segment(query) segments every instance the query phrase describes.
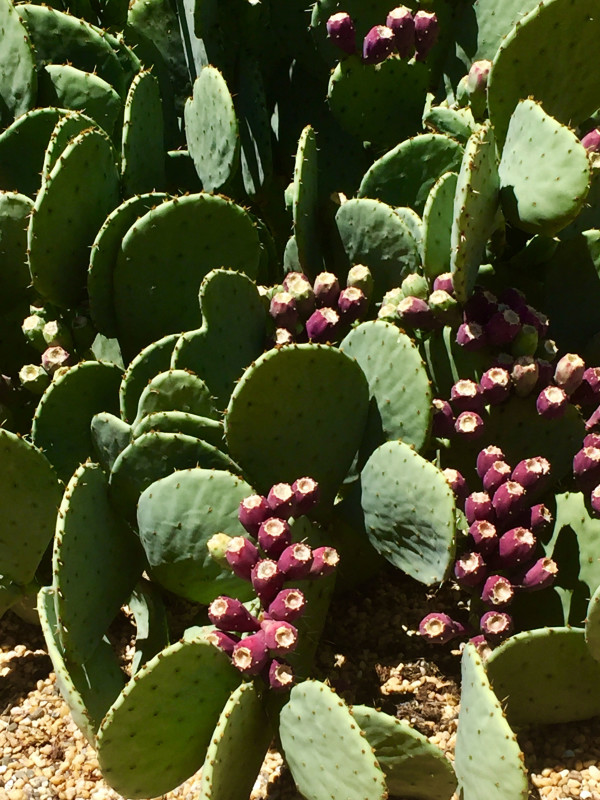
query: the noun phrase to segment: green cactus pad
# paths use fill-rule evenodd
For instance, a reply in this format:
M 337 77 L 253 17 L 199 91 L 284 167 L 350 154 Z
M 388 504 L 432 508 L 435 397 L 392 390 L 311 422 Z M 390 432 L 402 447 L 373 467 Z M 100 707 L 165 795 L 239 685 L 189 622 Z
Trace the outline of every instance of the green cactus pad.
M 121 514 L 131 522 L 135 524 L 136 506 L 141 492 L 155 481 L 176 471 L 198 466 L 216 470 L 227 469 L 234 471 L 239 471 L 235 464 L 222 451 L 205 441 L 179 433 L 166 433 L 153 431 L 134 439 L 116 459 L 110 475 L 111 499 Z
M 245 274 L 226 270 L 213 270 L 204 279 L 200 288 L 200 304 L 202 312 L 203 324 L 199 330 L 184 333 L 178 341 L 173 352 L 172 365 L 179 369 L 191 369 L 206 382 L 218 408 L 222 410 L 227 404 L 235 384 L 246 367 L 263 352 L 266 336 L 266 312 L 255 284 Z
M 18 118 L 5 130 L 0 135 L 0 188 L 11 191 L 15 191 L 34 198 L 40 187 L 42 166 L 46 149 L 51 135 L 57 122 L 66 111 L 54 108 L 41 108 L 29 111 Z M 22 158 L 23 152 L 27 152 L 28 158 Z
M 600 37 L 600 21 L 595 0 L 544 0 L 523 16 L 502 42 L 493 61 L 488 84 L 488 109 L 498 142 L 501 147 L 508 129 L 510 118 L 520 99 L 532 97 L 543 105 L 544 111 L 565 125 L 578 125 L 600 106 L 600 85 L 589 61 Z
M 98 645 L 108 627 L 130 595 L 144 568 L 143 553 L 138 540 L 123 520 L 118 518 L 109 504 L 107 480 L 99 465 L 88 462 L 77 469 L 67 487 L 59 509 L 53 553 L 53 587 L 56 591 L 55 603 L 59 626 L 59 637 L 67 660 L 83 664 Z
M 115 307 L 123 351 L 130 358 L 148 344 L 167 334 L 198 328 L 201 322 L 198 293 L 201 281 L 211 269 L 225 267 L 242 271 L 252 278 L 256 277 L 261 251 L 258 233 L 250 217 L 242 208 L 231 201 L 221 197 L 200 193 L 170 200 L 145 214 L 130 229 L 124 238 L 114 272 L 114 287 Z
M 121 169 L 123 188 L 126 197 L 162 189 L 166 186 L 165 160 L 166 154 L 163 117 L 159 84 L 157 78 L 149 71 L 138 73 L 131 83 L 125 104 L 121 150 L 122 154 Z
M 238 520 L 239 503 L 253 492 L 252 488 L 242 479 L 228 471 L 204 469 L 197 467 L 174 473 L 151 484 L 142 494 L 139 500 L 137 517 L 140 537 L 146 551 L 152 578 L 170 591 L 194 601 L 208 604 L 218 595 L 241 596 L 243 600 L 252 596 L 249 584 L 223 569 L 210 557 L 205 543 L 217 532 L 223 532 L 231 536 L 248 536 Z
M 143 665 L 169 644 L 169 629 L 166 609 L 159 589 L 146 579 L 141 579 L 136 586 L 127 604 L 134 617 L 136 629 L 135 642 L 135 651 L 131 665 L 131 674 L 135 675 Z
M 44 298 L 61 307 L 70 307 L 79 303 L 84 295 L 89 251 L 95 236 L 109 212 L 119 204 L 119 178 L 115 163 L 115 154 L 108 138 L 101 131 L 91 130 L 79 135 L 67 146 L 37 195 L 28 231 L 29 263 L 34 287 Z M 56 230 L 61 230 L 64 234 L 57 237 Z
M 500 700 L 491 688 L 485 668 L 473 644 L 467 643 L 462 656 L 461 704 L 458 721 L 454 766 L 463 800 L 479 800 L 484 797 L 488 800 L 527 800 L 528 794 L 527 776 L 517 738 L 508 723 L 502 709 Z
M 1 266 L 0 275 L 0 310 L 5 310 L 19 302 L 27 299 L 30 278 L 27 260 L 27 230 L 29 219 L 33 204 L 29 197 L 20 193 L 0 191 L 0 262 Z
M 160 411 L 180 411 L 216 419 L 218 415 L 213 406 L 209 389 L 203 380 L 189 370 L 179 369 L 173 369 L 160 373 L 151 379 L 140 395 L 136 417 L 133 424 L 137 424 L 144 416 Z
M 19 4 L 16 9 L 28 32 L 35 51 L 35 56 L 38 70 L 49 64 L 70 64 L 77 69 L 92 73 L 97 73 L 99 77 L 111 84 L 122 97 L 126 93 L 128 77 L 112 47 L 104 38 L 101 31 L 79 18 L 47 6 L 40 6 L 32 4 Z
M 319 240 L 318 221 L 318 160 L 317 141 L 314 129 L 309 125 L 302 130 L 296 151 L 292 189 L 292 210 L 294 235 L 297 247 L 298 261 L 302 272 L 313 281 L 317 274 L 322 271 L 323 261 Z
M 588 585 L 589 595 L 594 593 L 600 585 L 600 519 L 590 514 L 585 497 L 582 492 L 563 492 L 556 494 L 556 509 L 554 529 L 552 538 L 545 549 L 548 556 L 552 556 L 556 545 L 562 532 L 571 531 L 575 534 L 577 544 L 575 552 L 569 552 L 568 567 L 569 572 L 574 572 L 578 579 Z M 581 438 L 575 450 L 579 449 Z
M 49 106 L 57 106 L 67 109 L 83 111 L 111 136 L 117 119 L 122 107 L 121 97 L 109 83 L 93 73 L 82 71 L 70 65 L 47 64 L 39 75 L 38 103 Z
M 418 350 L 410 338 L 393 325 L 380 320 L 363 323 L 352 330 L 340 344 L 340 350 L 356 360 L 367 378 L 371 395 L 365 442 L 368 455 L 385 440 L 400 439 L 420 450 L 427 440 L 432 417 L 431 392 L 427 371 Z
M 401 441 L 392 441 L 382 445 L 374 451 L 361 472 L 362 504 L 366 532 L 373 547 L 391 563 L 417 580 L 427 585 L 441 582 L 451 568 L 455 547 L 455 509 L 454 496 L 440 470 Z
M 466 67 L 471 66 L 467 61 L 486 60 L 492 61 L 504 39 L 511 31 L 514 25 L 521 22 L 525 14 L 538 5 L 539 0 L 506 0 L 500 5 L 494 0 L 477 0 L 472 6 L 465 7 L 464 16 L 459 22 L 455 29 L 458 44 L 463 48 L 465 55 L 470 58 L 465 59 Z
M 286 759 L 298 789 L 306 800 L 330 800 L 344 796 L 344 800 L 382 800 L 388 796 L 384 775 L 371 747 L 347 706 L 333 690 L 323 683 L 313 680 L 307 680 L 291 689 L 289 702 L 281 709 L 279 733 Z
M 421 217 L 410 207 L 395 207 L 394 210 L 410 231 L 417 245 L 420 254 L 422 251 L 422 240 L 423 236 L 422 221 Z
M 499 167 L 500 195 L 505 216 L 514 225 L 530 233 L 552 236 L 574 219 L 582 207 L 588 191 L 590 174 L 587 153 L 573 132 L 549 116 L 539 104 L 532 100 L 522 100 L 517 105 L 511 117 Z
M 544 628 L 515 634 L 494 650 L 486 662 L 487 674 L 497 697 L 502 699 L 507 718 L 511 725 L 532 724 L 550 724 L 587 719 L 600 713 L 600 697 L 598 693 L 598 683 L 600 679 L 600 665 L 591 655 L 587 647 L 583 629 L 571 628 Z
M 270 115 L 265 94 L 265 88 L 258 60 L 253 58 L 245 52 L 241 52 L 234 101 L 239 122 L 240 148 L 240 163 L 244 188 L 249 197 L 254 197 L 269 180 L 273 173 Z
M 214 730 L 202 769 L 199 800 L 226 800 L 249 797 L 274 733 L 272 724 L 266 716 L 261 698 L 254 682 L 241 683 L 233 692 L 225 705 Z
M 451 270 L 451 238 L 453 219 L 454 200 L 458 177 L 456 173 L 448 172 L 441 176 L 431 189 L 426 201 L 423 216 L 423 243 L 422 248 L 424 273 L 431 283 L 439 275 Z
M 380 200 L 392 206 L 408 206 L 422 214 L 430 188 L 443 173 L 459 170 L 463 154 L 463 149 L 460 143 L 446 136 L 430 133 L 413 137 L 402 142 L 375 162 L 366 173 L 361 183 L 358 193 L 359 197 L 368 197 Z
M 566 240 L 591 229 L 600 229 L 600 164 L 596 164 L 592 158 L 590 165 L 590 187 L 581 210 L 573 222 L 559 232 L 559 236 L 561 240 Z
M 32 580 L 43 554 L 52 538 L 56 521 L 56 512 L 62 493 L 58 478 L 52 466 L 39 449 L 18 435 L 0 428 L 0 574 L 6 579 L 19 584 L 27 584 Z
M 448 136 L 456 140 L 462 144 L 466 143 L 477 125 L 469 108 L 452 109 L 444 106 L 434 106 L 425 113 L 423 117 L 423 125 L 434 132 Z
M 225 418 L 225 431 L 229 452 L 249 476 L 259 491 L 267 492 L 274 483 L 310 476 L 319 482 L 323 504 L 332 502 L 351 464 L 362 437 L 367 416 L 369 390 L 366 378 L 357 363 L 336 348 L 323 345 L 301 344 L 265 352 L 245 373 L 233 392 Z
M 406 138 L 419 132 L 427 92 L 428 70 L 424 63 L 418 62 L 409 63 L 396 57 L 391 57 L 377 65 L 363 64 L 358 56 L 351 56 L 342 60 L 334 69 L 329 82 L 328 99 L 332 113 L 347 132 L 363 141 L 367 140 L 378 150 L 387 150 Z
M 495 227 L 499 201 L 499 187 L 493 131 L 487 122 L 476 131 L 467 143 L 458 177 L 454 203 L 454 215 L 451 234 L 451 266 L 455 295 L 459 301 L 464 302 L 468 299 L 476 282 L 478 270 L 483 256 L 486 244 Z
M 142 392 L 150 380 L 158 374 L 169 369 L 174 346 L 179 338 L 179 334 L 170 334 L 147 346 L 132 360 L 123 376 L 119 392 L 121 416 L 126 422 L 132 423 L 136 416 L 139 400 Z
M 114 310 L 113 289 L 113 271 L 123 238 L 129 229 L 138 218 L 168 198 L 167 194 L 155 192 L 130 198 L 111 212 L 97 234 L 92 246 L 87 283 L 91 316 L 97 329 L 106 336 L 115 337 L 118 332 Z
M 117 457 L 128 445 L 132 437 L 131 427 L 116 416 L 107 412 L 100 412 L 91 419 L 91 436 L 97 460 L 105 471 L 110 472 Z
M 78 111 L 69 111 L 62 115 L 58 120 L 53 130 L 44 156 L 44 160 L 42 168 L 42 183 L 49 176 L 56 163 L 69 143 L 73 139 L 78 135 L 91 128 L 98 127 L 92 118 Z
M 129 798 L 155 797 L 175 788 L 200 768 L 220 713 L 231 692 L 240 683 L 240 674 L 232 665 L 228 656 L 204 640 L 179 641 L 166 648 L 145 664 L 128 684 L 107 713 L 98 732 L 97 744 L 99 765 L 104 778 L 118 793 Z
M 132 439 L 153 431 L 158 431 L 185 434 L 205 441 L 220 448 L 224 447 L 224 433 L 223 424 L 219 421 L 206 417 L 179 411 L 164 411 L 148 414 L 132 427 Z
M 238 123 L 232 98 L 223 75 L 215 67 L 205 66 L 199 74 L 194 84 L 192 97 L 187 100 L 185 107 L 185 129 L 188 148 L 205 191 L 218 191 L 230 181 L 238 169 L 239 159 L 239 136 Z
M 114 702 L 124 687 L 124 677 L 112 648 L 108 641 L 103 639 L 83 664 L 67 662 L 58 635 L 59 627 L 55 607 L 55 590 L 48 586 L 40 589 L 38 596 L 38 614 L 43 634 L 56 678 L 56 683 L 63 698 L 69 707 L 72 718 L 91 744 L 95 746 L 95 735 L 106 712 Z
M 336 213 L 336 226 L 350 266 L 356 264 L 363 264 L 369 267 L 373 274 L 375 285 L 372 302 L 380 301 L 386 291 L 398 286 L 407 274 L 417 271 L 421 262 L 418 246 L 407 226 L 391 207 L 380 201 L 366 198 L 347 200 Z
M 35 64 L 35 56 L 27 30 L 21 21 L 10 0 L 1 0 L 0 5 L 0 29 L 2 33 L 3 55 L 0 71 L 0 94 L 1 104 L 6 110 L 6 119 L 4 113 L 0 113 L 0 121 L 5 125 L 11 121 L 10 116 L 15 118 L 26 112 L 36 104 L 37 76 Z
M 425 800 L 448 800 L 456 788 L 456 778 L 451 763 L 438 747 L 430 743 L 427 737 L 417 731 L 406 722 L 364 705 L 354 705 L 351 709 L 352 715 L 365 734 L 369 743 L 374 749 L 376 757 L 385 774 L 386 784 L 391 795 Z
M 596 661 L 600 661 L 600 585 L 592 595 L 589 601 L 585 622 L 585 639 L 589 652 Z
M 55 378 L 46 390 L 37 407 L 32 426 L 32 442 L 43 451 L 63 481 L 67 482 L 77 467 L 94 454 L 90 428 L 92 416 L 102 411 L 118 413 L 118 390 L 122 372 L 116 365 L 102 362 L 85 361 L 71 368 L 62 376 Z

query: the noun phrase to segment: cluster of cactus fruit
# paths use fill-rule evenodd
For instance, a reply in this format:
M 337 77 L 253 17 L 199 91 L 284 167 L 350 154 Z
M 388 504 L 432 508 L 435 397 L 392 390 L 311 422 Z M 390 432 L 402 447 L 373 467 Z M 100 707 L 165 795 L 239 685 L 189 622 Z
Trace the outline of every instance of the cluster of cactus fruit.
M 600 36 L 597 0 L 425 1 L 390 9 L 382 0 L 284 0 L 243 0 L 63 2 L 57 7 L 0 0 L 0 607 L 40 620 L 62 693 L 97 754 L 104 778 L 123 796 L 147 799 L 169 792 L 201 767 L 201 798 L 248 797 L 271 741 L 278 741 L 300 792 L 307 800 L 382 800 L 386 796 L 526 800 L 527 778 L 513 726 L 580 719 L 600 712 L 600 128 L 600 81 L 591 58 Z M 450 581 L 464 590 L 459 608 L 434 610 L 419 625 L 423 640 L 452 647 L 462 638 L 462 697 L 454 764 L 408 724 L 367 706 L 349 706 L 315 677 L 315 655 L 333 594 L 367 585 L 385 565 L 424 591 Z M 137 632 L 130 674 L 125 674 L 106 633 L 124 608 L 135 617 Z M 174 636 L 166 613 L 174 595 L 196 605 L 196 623 Z

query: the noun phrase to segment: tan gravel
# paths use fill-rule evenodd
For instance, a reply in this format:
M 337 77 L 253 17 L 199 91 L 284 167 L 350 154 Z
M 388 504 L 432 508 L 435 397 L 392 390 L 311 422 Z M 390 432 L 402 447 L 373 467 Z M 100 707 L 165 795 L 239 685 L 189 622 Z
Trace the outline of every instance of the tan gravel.
M 425 600 L 422 589 L 392 575 L 334 604 L 317 661 L 317 677 L 327 680 L 348 702 L 368 703 L 407 720 L 453 758 L 459 703 L 459 651 L 448 648 L 425 648 L 414 632 L 423 614 L 447 604 L 449 608 L 460 602 L 460 596 L 450 587 Z M 25 623 L 9 612 L 0 621 L 0 800 L 123 800 L 101 778 L 94 750 L 74 724 L 67 707 L 60 696 L 39 629 Z M 530 798 L 541 800 L 600 800 L 600 717 L 584 722 L 525 729 L 518 734 L 530 775 Z M 279 753 L 269 751 L 250 800 L 301 800 Z M 200 775 L 195 775 L 175 790 L 163 796 L 163 800 L 197 800 Z

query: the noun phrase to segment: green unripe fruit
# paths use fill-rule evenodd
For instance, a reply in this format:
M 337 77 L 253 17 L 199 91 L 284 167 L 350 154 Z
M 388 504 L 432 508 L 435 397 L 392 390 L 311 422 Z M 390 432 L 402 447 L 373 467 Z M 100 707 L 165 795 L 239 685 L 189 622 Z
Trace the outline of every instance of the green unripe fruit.
M 416 297 L 423 300 L 427 299 L 429 295 L 429 286 L 426 278 L 416 273 L 411 273 L 402 281 L 401 288 L 405 297 Z
M 397 307 L 401 300 L 404 299 L 404 293 L 400 287 L 395 287 L 397 288 L 392 289 L 385 294 L 382 301 L 381 308 L 387 305 Z
M 206 546 L 210 556 L 220 567 L 227 569 L 231 569 L 227 560 L 226 557 L 227 548 L 233 537 L 221 532 L 215 534 L 207 541 Z
M 44 351 L 47 346 L 43 334 L 43 330 L 45 323 L 42 317 L 36 314 L 33 314 L 25 318 L 22 325 L 22 331 L 28 342 L 40 353 Z
M 19 380 L 24 388 L 36 395 L 42 395 L 51 380 L 49 374 L 39 365 L 29 364 L 22 367 L 19 373 Z
M 452 326 L 459 326 L 462 320 L 462 308 L 458 301 L 447 292 L 441 289 L 433 292 L 429 295 L 427 302 L 435 317 L 445 324 Z
M 511 354 L 516 357 L 523 356 L 533 356 L 538 348 L 539 336 L 535 326 L 524 324 L 521 329 L 511 344 Z
M 42 335 L 47 347 L 61 347 L 67 350 L 71 351 L 73 347 L 73 342 L 71 334 L 66 325 L 59 320 L 53 320 L 48 322 L 43 326 Z
M 373 293 L 374 283 L 373 276 L 369 267 L 360 264 L 354 266 L 349 270 L 346 283 L 347 287 L 356 287 L 362 290 L 363 293 L 369 301 Z

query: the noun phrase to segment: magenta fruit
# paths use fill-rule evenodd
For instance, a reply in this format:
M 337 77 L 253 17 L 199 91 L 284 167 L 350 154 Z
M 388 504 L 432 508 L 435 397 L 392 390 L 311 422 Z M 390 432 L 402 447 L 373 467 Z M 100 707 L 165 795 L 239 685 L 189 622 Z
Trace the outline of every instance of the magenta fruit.
M 484 409 L 484 403 L 479 386 L 476 382 L 468 379 L 461 379 L 454 384 L 451 388 L 450 402 L 455 412 L 471 411 L 479 413 Z
M 241 501 L 238 512 L 238 519 L 247 532 L 256 538 L 261 523 L 270 516 L 272 515 L 272 511 L 265 497 L 260 495 L 251 495 Z
M 415 48 L 415 22 L 411 10 L 405 6 L 399 6 L 388 13 L 386 20 L 386 26 L 392 30 L 394 34 L 395 46 L 401 58 L 407 58 L 411 56 Z
M 303 543 L 297 543 L 289 546 L 282 553 L 278 560 L 278 567 L 281 573 L 285 576 L 285 580 L 296 580 L 308 577 L 311 569 L 313 558 L 311 547 Z
M 337 568 L 339 561 L 339 555 L 336 549 L 328 546 L 323 546 L 315 549 L 312 551 L 313 559 L 309 574 L 309 578 L 317 578 L 324 577 L 332 573 Z
M 470 526 L 476 521 L 483 520 L 493 522 L 495 515 L 491 497 L 485 492 L 475 492 L 466 497 L 464 512 Z
M 439 24 L 435 13 L 418 10 L 414 16 L 416 61 L 424 61 L 428 54 L 435 44 L 437 40 L 439 32 Z
M 548 386 L 540 392 L 536 401 L 536 409 L 539 415 L 547 419 L 556 419 L 561 417 L 565 414 L 568 404 L 568 398 L 564 390 L 556 386 Z
M 244 607 L 240 600 L 221 595 L 211 602 L 208 609 L 208 616 L 211 622 L 219 629 L 230 632 L 232 631 L 240 633 L 259 630 L 260 624 L 256 618 Z
M 258 534 L 258 541 L 261 548 L 269 558 L 276 559 L 280 556 L 284 549 L 291 544 L 292 535 L 289 523 L 285 520 L 278 517 L 273 517 L 266 520 L 261 524 Z
M 505 455 L 501 448 L 495 445 L 489 445 L 480 451 L 477 457 L 476 464 L 476 470 L 478 475 L 482 480 L 485 474 L 495 461 L 505 461 Z
M 287 691 L 294 685 L 295 679 L 292 667 L 288 664 L 277 659 L 273 659 L 270 664 L 268 670 L 268 681 L 270 688 L 274 691 Z
M 506 577 L 498 575 L 492 575 L 487 578 L 484 584 L 481 596 L 482 601 L 487 604 L 499 608 L 506 606 L 511 602 L 514 596 L 514 590 L 512 584 Z
M 235 575 L 245 580 L 250 581 L 251 571 L 260 558 L 258 548 L 246 538 L 239 536 L 231 539 L 227 545 L 225 553 L 225 558 Z
M 509 396 L 511 387 L 510 374 L 506 369 L 499 367 L 492 367 L 482 374 L 480 381 L 480 390 L 484 403 L 491 405 L 496 405 L 501 403 Z
M 356 33 L 354 24 L 349 14 L 342 12 L 331 15 L 326 24 L 327 33 L 330 40 L 349 56 L 356 52 Z
M 267 496 L 267 503 L 271 511 L 270 516 L 274 515 L 286 520 L 294 514 L 295 510 L 295 498 L 293 489 L 288 483 L 279 483 L 272 486 Z
M 483 477 L 483 487 L 486 492 L 493 494 L 499 487 L 503 483 L 511 477 L 511 467 L 504 461 L 499 460 L 493 463 Z
M 477 586 L 482 583 L 487 574 L 487 569 L 486 564 L 482 556 L 478 551 L 465 554 L 456 560 L 454 567 L 454 574 L 457 581 L 461 587 L 470 588 Z
M 275 597 L 268 607 L 267 613 L 271 619 L 292 622 L 302 616 L 306 608 L 306 601 L 303 593 L 298 589 L 282 589 Z
M 298 637 L 298 632 L 296 628 L 287 621 L 277 620 L 265 620 L 262 624 L 262 629 L 265 635 L 265 643 L 272 656 L 284 655 L 296 649 Z
M 237 669 L 243 674 L 251 676 L 259 674 L 269 661 L 269 653 L 266 645 L 264 632 L 260 629 L 259 631 L 244 638 L 234 646 L 232 653 L 232 662 Z
M 298 516 L 306 514 L 314 508 L 318 503 L 320 499 L 320 490 L 317 481 L 309 477 L 303 477 L 295 481 L 291 487 L 294 494 L 295 513 Z
M 455 424 L 455 432 L 460 436 L 466 440 L 475 440 L 481 437 L 484 431 L 484 422 L 481 416 L 475 412 L 471 411 L 463 411 L 457 418 Z
M 424 638 L 433 643 L 440 644 L 446 643 L 464 631 L 463 626 L 447 615 L 439 612 L 432 612 L 424 617 L 419 624 L 419 634 Z
M 386 26 L 378 25 L 370 29 L 363 41 L 363 63 L 374 65 L 381 63 L 393 52 L 395 45 L 395 39 L 393 31 Z

